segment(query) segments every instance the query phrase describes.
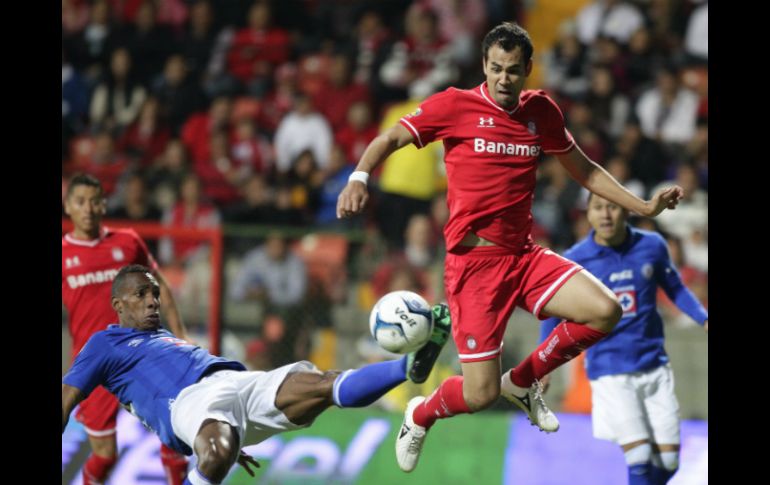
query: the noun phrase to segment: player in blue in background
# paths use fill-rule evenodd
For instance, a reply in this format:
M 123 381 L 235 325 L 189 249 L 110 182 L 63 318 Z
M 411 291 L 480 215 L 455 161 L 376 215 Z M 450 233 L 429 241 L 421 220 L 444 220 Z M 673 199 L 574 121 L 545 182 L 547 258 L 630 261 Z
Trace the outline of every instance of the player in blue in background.
M 628 212 L 620 206 L 591 193 L 588 200 L 587 217 L 592 229 L 588 236 L 566 251 L 564 256 L 582 265 L 616 294 L 623 310 L 623 317 L 609 335 L 586 351 L 586 369 L 592 392 L 592 417 L 594 437 L 615 442 L 622 447 L 629 470 L 629 485 L 652 485 L 665 484 L 677 470 L 679 461 L 680 431 L 679 405 L 675 395 L 673 375 L 664 346 L 663 322 L 656 309 L 656 294 L 658 285 L 680 309 L 708 331 L 708 313 L 689 289 L 685 287 L 670 258 L 665 240 L 659 234 L 634 228 L 627 224 Z M 541 331 L 541 343 L 561 321 L 553 318 L 544 321 Z M 540 358 L 547 359 L 548 345 Z
M 134 414 L 168 446 L 186 455 L 196 454 L 199 463 L 183 483 L 195 485 L 221 483 L 236 460 L 253 476 L 250 465 L 259 466 L 255 460 L 241 451 L 245 441 L 248 422 L 256 428 L 254 444 L 277 433 L 309 426 L 319 414 L 332 405 L 343 407 L 362 407 L 370 404 L 409 377 L 418 382 L 426 378 L 451 330 L 448 309 L 443 303 L 433 307 L 435 326 L 431 341 L 418 351 L 396 360 L 371 364 L 355 370 L 320 372 L 311 362 L 301 361 L 267 372 L 249 372 L 241 363 L 212 355 L 205 350 L 176 337 L 160 326 L 160 288 L 150 269 L 140 265 L 130 265 L 121 269 L 113 282 L 111 300 L 120 322 L 94 334 L 78 354 L 62 383 L 62 432 L 74 407 L 100 384 L 117 397 L 121 404 Z

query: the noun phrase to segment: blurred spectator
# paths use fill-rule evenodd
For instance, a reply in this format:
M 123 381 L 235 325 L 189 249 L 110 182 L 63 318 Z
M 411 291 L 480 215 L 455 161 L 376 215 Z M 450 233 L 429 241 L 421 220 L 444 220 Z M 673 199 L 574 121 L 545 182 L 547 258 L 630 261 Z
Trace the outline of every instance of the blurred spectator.
M 227 133 L 222 130 L 211 133 L 209 140 L 208 158 L 203 161 L 193 161 L 193 167 L 195 172 L 200 178 L 206 197 L 217 203 L 226 205 L 238 200 L 239 165 L 233 159 L 230 152 L 230 146 Z
M 294 105 L 294 98 L 298 95 L 299 91 L 297 84 L 297 67 L 292 63 L 286 63 L 277 68 L 275 75 L 275 88 L 268 93 L 263 102 L 258 117 L 258 124 L 260 128 L 270 136 L 274 135 L 281 121 L 287 113 L 291 111 Z
M 560 247 L 565 247 L 572 242 L 571 225 L 571 212 L 581 194 L 581 188 L 569 175 L 566 170 L 555 157 L 547 157 L 541 164 L 539 169 L 540 173 L 535 186 L 535 199 L 532 206 L 532 215 L 535 222 L 547 231 L 553 244 Z
M 65 54 L 62 50 L 62 130 L 63 134 L 62 157 L 65 159 L 70 139 L 77 133 L 84 129 L 88 111 L 88 103 L 89 99 L 88 86 L 80 75 L 74 68 L 65 58 Z
M 616 155 L 607 160 L 605 168 L 614 178 L 630 191 L 642 199 L 646 199 L 647 191 L 643 183 L 638 180 L 631 178 L 630 170 L 628 162 L 624 157 Z M 581 202 L 587 200 L 589 192 L 586 188 L 581 188 L 580 195 L 578 201 L 582 209 L 585 209 Z
M 227 49 L 226 60 L 228 72 L 247 88 L 253 96 L 263 96 L 266 92 L 276 66 L 288 61 L 291 47 L 289 34 L 281 28 L 272 26 L 272 16 L 270 4 L 266 1 L 258 0 L 250 7 L 248 15 L 248 26 L 235 32 Z
M 209 162 L 211 156 L 210 149 L 210 143 L 213 133 L 220 131 L 225 131 L 229 137 L 230 127 L 231 102 L 228 96 L 219 96 L 214 99 L 206 112 L 199 112 L 189 117 L 182 127 L 181 138 L 190 152 L 192 160 L 197 164 L 201 164 Z
M 355 102 L 348 110 L 346 122 L 340 129 L 336 130 L 336 140 L 341 146 L 344 151 L 347 162 L 355 166 L 360 159 L 369 143 L 378 135 L 378 129 L 372 118 L 371 110 L 367 104 L 363 102 Z
M 438 20 L 434 11 L 414 3 L 407 12 L 405 20 L 406 36 L 394 44 L 387 59 L 381 67 L 379 75 L 382 82 L 386 87 L 403 92 L 400 98 L 422 99 L 448 86 L 458 78 L 459 72 L 452 60 L 451 46 L 442 38 L 438 28 Z
M 76 35 L 84 30 L 89 21 L 90 8 L 88 0 L 62 0 L 62 33 L 64 37 Z
M 156 222 L 160 221 L 162 215 L 160 211 L 151 200 L 147 189 L 147 185 L 141 173 L 133 172 L 127 177 L 122 185 L 122 190 L 118 191 L 120 196 L 119 200 L 110 203 L 113 207 L 107 211 L 106 218 L 110 219 L 127 220 L 139 222 Z M 158 243 L 156 238 L 146 238 L 145 240 L 151 254 L 157 255 Z
M 349 57 L 344 54 L 339 53 L 333 55 L 327 82 L 314 98 L 314 104 L 320 113 L 326 118 L 334 132 L 340 131 L 346 120 L 350 107 L 356 102 L 368 102 L 370 97 L 367 86 L 353 81 Z
M 303 150 L 296 158 L 293 163 L 290 171 L 280 177 L 291 189 L 292 206 L 301 212 L 304 223 L 309 225 L 314 222 L 319 203 L 321 186 L 323 182 L 323 172 L 318 168 L 313 152 L 309 150 Z
M 94 136 L 93 143 L 93 150 L 90 156 L 79 162 L 74 168 L 94 176 L 101 181 L 105 194 L 108 195 L 112 194 L 116 187 L 118 180 L 130 166 L 129 160 L 122 154 L 115 150 L 115 144 L 113 136 L 106 130 L 98 133 Z
M 115 28 L 110 17 L 110 8 L 107 0 L 95 0 L 91 6 L 90 11 L 90 17 L 86 26 L 81 30 L 69 33 L 63 32 L 63 46 L 74 67 L 83 73 L 90 84 L 94 84 L 108 72 L 110 55 L 115 46 Z
M 205 229 L 218 226 L 220 222 L 220 217 L 217 209 L 203 198 L 199 180 L 194 174 L 187 174 L 182 181 L 178 201 L 171 209 L 166 211 L 163 216 L 163 224 L 167 226 L 196 228 Z M 207 245 L 198 241 L 182 238 L 166 237 L 160 240 L 159 253 L 159 259 L 165 265 L 182 266 L 189 261 L 200 256 L 197 254 L 205 249 Z
M 252 172 L 266 173 L 271 166 L 272 149 L 268 141 L 258 134 L 255 121 L 247 117 L 242 117 L 236 122 L 234 139 L 232 143 L 231 152 L 233 164 L 228 175 L 228 180 L 234 185 L 241 185 Z
M 171 136 L 171 132 L 165 124 L 160 120 L 158 102 L 156 98 L 150 97 L 145 100 L 140 110 L 138 118 L 135 122 L 129 125 L 118 141 L 118 149 L 134 160 L 138 162 L 140 166 L 147 166 L 162 153 Z
M 707 190 L 708 188 L 708 122 L 700 119 L 697 125 L 696 132 L 692 139 L 687 143 L 686 150 L 687 159 L 693 163 L 698 173 L 700 186 Z
M 119 48 L 112 52 L 110 70 L 104 82 L 100 83 L 94 91 L 90 106 L 90 119 L 92 126 L 117 132 L 121 132 L 137 118 L 140 109 L 146 98 L 146 90 L 137 80 L 133 72 L 131 53 L 125 48 Z
M 167 58 L 162 74 L 156 78 L 152 86 L 152 93 L 158 100 L 160 107 L 160 114 L 164 120 L 170 127 L 174 135 L 178 135 L 186 119 L 193 113 L 203 108 L 203 94 L 198 85 L 197 80 L 189 78 L 184 58 L 181 54 L 174 54 Z
M 189 21 L 182 36 L 180 52 L 184 59 L 191 79 L 201 86 L 206 81 L 205 76 L 207 67 L 211 58 L 212 50 L 216 40 L 217 33 L 214 27 L 214 16 L 210 0 L 196 0 L 190 5 L 189 16 Z
M 311 100 L 307 95 L 300 93 L 296 97 L 293 111 L 289 112 L 281 121 L 276 131 L 274 140 L 276 160 L 276 167 L 279 173 L 285 173 L 289 171 L 294 161 L 301 152 L 310 149 L 319 168 L 323 169 L 327 168 L 332 139 L 332 132 L 326 119 L 320 114 L 314 111 Z
M 630 177 L 641 181 L 649 189 L 665 178 L 668 164 L 668 158 L 660 144 L 644 135 L 638 121 L 632 118 L 626 125 L 615 145 L 615 153 L 629 161 Z
M 389 32 L 382 19 L 381 15 L 374 9 L 368 9 L 363 11 L 359 18 L 353 33 L 355 45 L 355 64 L 353 77 L 356 83 L 371 85 L 371 81 L 378 76 L 374 72 L 375 60 L 380 50 L 385 44 L 389 36 Z
M 653 46 L 650 32 L 645 26 L 635 31 L 630 38 L 628 46 L 628 53 L 625 59 L 625 71 L 629 84 L 630 90 L 626 93 L 635 98 L 639 96 L 641 92 L 651 86 L 654 79 L 655 67 L 661 64 L 661 56 L 657 54 Z
M 179 139 L 170 139 L 160 156 L 154 160 L 147 174 L 147 180 L 153 194 L 153 202 L 163 211 L 169 211 L 174 204 L 183 180 L 190 170 L 190 165 L 185 147 Z
M 274 210 L 273 199 L 273 191 L 262 174 L 256 173 L 250 175 L 241 192 L 242 196 L 240 200 L 234 204 L 224 209 L 223 216 L 223 220 L 228 223 L 245 224 L 264 224 L 272 218 Z
M 708 2 L 704 2 L 704 4 L 696 8 L 692 13 L 689 19 L 686 32 L 684 47 L 685 52 L 690 56 L 692 60 L 704 63 L 708 63 Z
M 279 182 L 275 187 L 274 208 L 267 223 L 276 225 L 297 226 L 304 226 L 308 223 L 306 213 L 295 205 L 295 194 L 294 187 L 287 182 Z
M 154 2 L 149 0 L 141 3 L 132 22 L 124 25 L 120 32 L 120 44 L 128 48 L 133 59 L 142 61 L 135 63 L 134 73 L 138 81 L 146 86 L 150 86 L 153 77 L 162 71 L 166 59 L 176 48 L 176 40 L 172 30 L 167 26 L 157 23 L 157 10 Z
M 337 199 L 341 191 L 347 184 L 348 178 L 354 169 L 353 165 L 349 164 L 342 147 L 340 144 L 335 143 L 332 147 L 328 167 L 322 172 L 323 182 L 319 191 L 319 204 L 315 220 L 316 224 L 329 227 L 349 227 L 351 219 L 337 219 L 336 214 Z
M 122 190 L 120 190 L 120 199 L 115 203 L 109 204 L 114 207 L 107 211 L 106 217 L 110 219 L 116 219 L 138 221 L 159 221 L 162 215 L 160 211 L 150 199 L 146 183 L 141 173 L 137 172 L 133 172 L 128 175 L 123 184 Z
M 644 18 L 637 8 L 632 4 L 621 0 L 595 0 L 580 10 L 576 18 L 578 38 L 585 45 L 591 45 L 598 36 L 610 37 L 623 44 L 627 43 L 630 37 L 644 22 Z
M 646 136 L 666 143 L 675 144 L 685 143 L 691 139 L 695 132 L 696 123 L 699 100 L 696 94 L 681 85 L 678 76 L 678 72 L 673 66 L 667 66 L 660 69 L 656 75 L 656 86 L 642 94 L 636 106 L 636 113 L 639 119 L 642 131 Z
M 230 297 L 236 301 L 257 301 L 263 304 L 265 315 L 271 315 L 263 321 L 263 334 L 269 330 L 277 331 L 273 338 L 268 338 L 275 345 L 273 356 L 294 361 L 296 339 L 302 331 L 303 303 L 308 285 L 307 269 L 304 262 L 289 249 L 288 241 L 279 233 L 274 232 L 269 234 L 264 244 L 245 254 L 241 262 L 238 274 L 230 288 Z
M 708 193 L 699 188 L 698 174 L 693 166 L 689 164 L 682 164 L 677 169 L 675 183 L 683 188 L 684 196 L 674 211 L 665 210 L 656 219 L 661 228 L 670 234 L 674 235 L 684 241 L 689 240 L 696 231 L 705 234 L 708 226 Z M 664 185 L 671 185 L 668 180 L 652 190 L 656 190 Z
M 593 115 L 594 123 L 602 132 L 614 138 L 621 134 L 631 111 L 630 101 L 616 89 L 611 71 L 606 66 L 596 65 L 591 69 L 590 78 L 590 87 L 586 97 L 586 103 Z
M 432 9 L 436 13 L 438 20 L 439 32 L 442 37 L 450 41 L 451 56 L 454 62 L 463 67 L 469 66 L 478 59 L 478 41 L 485 33 L 487 25 L 486 4 L 485 0 L 418 0 L 424 7 Z
M 602 65 L 608 68 L 612 74 L 615 86 L 621 93 L 629 93 L 631 89 L 630 82 L 628 78 L 628 65 L 623 54 L 623 48 L 617 40 L 609 37 L 598 37 L 590 47 L 587 54 L 588 61 L 593 65 Z
M 602 133 L 597 130 L 595 116 L 593 112 L 585 101 L 581 100 L 571 104 L 567 112 L 567 126 L 581 148 L 591 160 L 604 161 L 606 150 L 605 141 L 602 137 Z
M 544 83 L 546 88 L 570 99 L 575 99 L 583 96 L 588 89 L 589 83 L 585 67 L 586 63 L 586 53 L 584 47 L 577 38 L 574 22 L 566 21 L 560 27 L 558 33 L 559 37 L 555 45 L 543 55 L 544 72 Z
M 413 143 L 391 154 L 382 165 L 382 170 L 379 176 L 379 185 L 380 193 L 375 206 L 377 225 L 390 250 L 402 250 L 404 242 L 404 233 L 409 219 L 415 214 L 429 214 L 431 201 L 440 185 L 444 184 L 445 178 L 439 171 L 439 165 L 443 165 L 443 145 L 439 142 L 434 142 L 419 150 Z M 398 122 L 400 118 L 416 110 L 419 106 L 420 100 L 412 100 L 393 105 L 385 114 L 380 125 L 381 131 L 387 130 Z

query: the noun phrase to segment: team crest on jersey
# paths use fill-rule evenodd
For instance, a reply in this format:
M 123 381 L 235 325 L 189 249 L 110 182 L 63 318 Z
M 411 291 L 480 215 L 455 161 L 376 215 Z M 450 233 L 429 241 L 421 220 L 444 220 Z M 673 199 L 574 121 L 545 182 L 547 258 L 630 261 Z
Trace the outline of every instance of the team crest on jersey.
M 653 268 L 652 264 L 648 263 L 646 263 L 642 266 L 641 270 L 643 277 L 648 280 L 653 276 Z
M 474 350 L 477 346 L 476 340 L 471 336 L 470 336 L 466 339 L 466 343 L 467 347 L 471 350 Z
M 533 121 L 529 121 L 527 125 L 528 132 L 533 135 L 536 134 L 536 126 L 534 122 Z
M 69 269 L 76 266 L 80 266 L 80 262 L 78 256 L 74 256 L 73 258 L 66 258 L 65 261 L 65 266 L 68 270 Z
M 114 260 L 117 261 L 122 261 L 126 258 L 122 249 L 118 247 L 116 247 L 112 249 L 112 255 Z
M 406 115 L 407 118 L 412 118 L 418 116 L 422 113 L 422 109 L 421 108 L 417 108 L 414 112 L 411 113 Z
M 494 119 L 490 116 L 491 117 L 479 117 L 479 122 L 478 127 L 483 128 L 488 128 L 495 127 L 494 123 Z
M 628 286 L 624 287 L 614 288 L 613 291 L 616 295 L 623 311 L 623 318 L 633 316 L 635 316 L 637 311 L 637 300 L 635 288 L 634 286 Z

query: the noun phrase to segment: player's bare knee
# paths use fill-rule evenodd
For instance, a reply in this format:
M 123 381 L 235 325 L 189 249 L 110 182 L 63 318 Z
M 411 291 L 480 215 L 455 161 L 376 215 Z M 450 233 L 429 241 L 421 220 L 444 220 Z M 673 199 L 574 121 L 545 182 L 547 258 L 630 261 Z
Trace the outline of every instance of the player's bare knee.
M 617 300 L 613 298 L 605 298 L 596 302 L 595 315 L 587 325 L 594 329 L 606 333 L 611 332 L 622 317 L 622 308 Z
M 217 431 L 211 433 L 211 431 L 199 433 L 195 440 L 195 450 L 198 460 L 198 469 L 209 479 L 215 481 L 223 481 L 232 466 L 237 460 L 239 453 L 239 442 L 237 433 L 234 428 L 224 423 L 218 423 Z

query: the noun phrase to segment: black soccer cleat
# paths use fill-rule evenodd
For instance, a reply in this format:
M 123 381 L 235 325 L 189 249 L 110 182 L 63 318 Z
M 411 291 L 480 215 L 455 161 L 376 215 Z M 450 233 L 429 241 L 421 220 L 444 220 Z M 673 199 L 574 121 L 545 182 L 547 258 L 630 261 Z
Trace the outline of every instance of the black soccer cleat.
M 448 306 L 442 302 L 432 307 L 432 311 L 434 323 L 434 327 L 429 341 L 422 347 L 408 356 L 409 367 L 408 374 L 408 378 L 415 383 L 422 383 L 426 381 L 441 351 L 448 340 L 451 332 L 451 319 Z

